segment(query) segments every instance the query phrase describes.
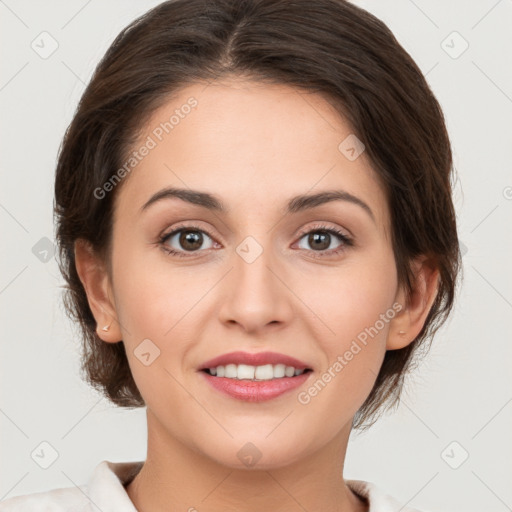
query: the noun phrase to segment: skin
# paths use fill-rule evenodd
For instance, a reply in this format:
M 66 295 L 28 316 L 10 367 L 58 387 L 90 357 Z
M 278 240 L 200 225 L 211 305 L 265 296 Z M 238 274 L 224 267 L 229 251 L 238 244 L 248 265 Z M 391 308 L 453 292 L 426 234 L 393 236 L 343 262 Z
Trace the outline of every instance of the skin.
M 365 511 L 368 505 L 348 488 L 342 477 L 347 444 L 354 415 L 369 395 L 387 350 L 403 348 L 421 331 L 435 296 L 439 272 L 423 257 L 412 262 L 418 278 L 409 304 L 398 283 L 390 237 L 390 214 L 384 191 L 364 154 L 351 162 L 337 147 L 353 130 L 321 95 L 304 93 L 285 85 L 271 85 L 231 78 L 209 84 L 192 84 L 156 112 L 141 133 L 139 147 L 159 124 L 193 96 L 199 103 L 126 177 L 116 197 L 113 234 L 112 275 L 87 245 L 77 242 L 75 249 L 77 268 L 98 326 L 97 333 L 107 343 L 124 342 L 133 376 L 147 405 L 148 441 L 147 461 L 126 491 L 139 511 L 188 510 L 193 507 L 200 511 Z M 314 370 L 301 388 L 264 403 L 241 402 L 212 389 L 198 371 L 204 361 L 234 350 L 252 352 L 273 351 L 297 357 Z M 358 334 L 374 323 L 396 303 L 404 307 L 308 404 L 298 403 L 298 393 L 308 389 L 349 347 Z M 168 186 L 196 189 L 218 195 L 230 210 L 225 215 L 174 198 L 159 201 L 140 214 L 140 208 L 154 193 Z M 374 221 L 362 207 L 346 201 L 333 201 L 300 213 L 284 214 L 284 206 L 290 197 L 330 189 L 343 189 L 364 201 L 372 209 Z M 323 258 L 314 257 L 320 253 L 299 230 L 312 231 L 320 224 L 352 236 L 355 244 Z M 157 240 L 187 220 L 205 231 L 194 252 L 180 244 L 179 234 L 165 243 L 188 256 L 183 258 L 166 254 Z M 143 339 L 150 339 L 161 353 L 148 367 L 133 354 Z M 235 251 L 247 236 L 255 238 L 263 252 L 250 264 Z M 254 466 L 248 468 L 236 454 L 250 441 L 262 456 Z M 325 244 L 324 254 L 344 246 L 334 234 Z M 108 333 L 100 328 L 111 323 Z

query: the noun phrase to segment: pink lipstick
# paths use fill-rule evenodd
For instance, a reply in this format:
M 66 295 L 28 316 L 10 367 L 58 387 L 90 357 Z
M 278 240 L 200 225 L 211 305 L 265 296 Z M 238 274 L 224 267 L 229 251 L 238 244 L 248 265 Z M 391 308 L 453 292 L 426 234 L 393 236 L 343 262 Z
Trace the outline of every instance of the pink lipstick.
M 236 399 L 245 401 L 258 402 L 275 398 L 302 385 L 310 376 L 312 370 L 306 363 L 287 355 L 271 352 L 250 353 L 238 351 L 222 355 L 207 361 L 201 365 L 200 372 L 209 384 L 215 389 Z

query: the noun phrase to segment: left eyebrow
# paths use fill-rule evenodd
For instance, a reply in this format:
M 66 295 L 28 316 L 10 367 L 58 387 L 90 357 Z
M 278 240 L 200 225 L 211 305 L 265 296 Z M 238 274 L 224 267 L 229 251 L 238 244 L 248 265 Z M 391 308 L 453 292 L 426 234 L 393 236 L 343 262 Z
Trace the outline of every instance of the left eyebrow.
M 375 224 L 375 217 L 370 207 L 361 199 L 343 190 L 328 190 L 313 194 L 307 194 L 295 196 L 288 201 L 286 209 L 286 213 L 296 213 L 310 209 L 332 201 L 345 201 L 359 206 L 368 214 Z M 141 207 L 140 212 L 141 213 L 153 204 L 162 200 L 176 198 L 189 203 L 203 207 L 215 212 L 227 213 L 228 210 L 219 197 L 212 194 L 195 190 L 169 187 L 161 190 L 152 195 L 146 203 Z

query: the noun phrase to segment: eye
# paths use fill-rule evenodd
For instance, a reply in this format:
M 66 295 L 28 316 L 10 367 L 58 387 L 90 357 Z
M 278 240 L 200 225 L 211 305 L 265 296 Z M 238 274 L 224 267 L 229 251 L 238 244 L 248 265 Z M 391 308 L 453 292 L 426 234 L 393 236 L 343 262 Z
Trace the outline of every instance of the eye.
M 318 253 L 313 256 L 315 257 L 324 257 L 338 254 L 345 250 L 347 246 L 349 247 L 353 245 L 352 239 L 338 229 L 325 226 L 316 226 L 308 231 L 301 233 L 301 240 L 305 239 L 307 244 L 314 248 L 309 252 Z M 333 240 L 333 235 L 342 242 L 335 248 L 330 247 Z
M 185 227 L 180 227 L 165 235 L 160 240 L 161 246 L 165 252 L 180 257 L 187 257 L 187 253 L 199 252 L 205 240 L 205 234 L 208 239 L 212 240 L 211 236 L 205 231 L 197 226 L 190 225 Z M 173 243 L 181 247 L 176 248 L 168 246 Z M 211 248 L 214 244 L 209 244 L 211 245 L 205 249 Z
M 169 233 L 162 236 L 159 241 L 160 245 L 165 252 L 173 256 L 182 257 L 189 257 L 203 249 L 211 249 L 215 244 L 211 236 L 203 229 L 198 226 L 192 225 L 180 226 Z M 348 247 L 353 246 L 353 240 L 340 230 L 321 225 L 307 231 L 300 232 L 300 241 L 304 240 L 314 249 L 305 249 L 316 257 L 328 257 L 342 252 Z M 332 249 L 333 236 L 339 240 L 340 244 L 336 247 Z M 210 244 L 206 247 L 202 247 L 206 240 L 210 240 Z M 305 247 L 298 247 L 302 249 Z

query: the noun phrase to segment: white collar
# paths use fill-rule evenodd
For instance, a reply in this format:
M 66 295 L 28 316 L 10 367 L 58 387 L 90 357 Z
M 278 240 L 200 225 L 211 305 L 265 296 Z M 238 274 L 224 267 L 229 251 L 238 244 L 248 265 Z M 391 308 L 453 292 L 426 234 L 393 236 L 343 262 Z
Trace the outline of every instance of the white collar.
M 87 484 L 86 494 L 93 503 L 103 512 L 137 512 L 126 491 L 125 487 L 135 476 L 143 466 L 144 461 L 124 462 L 112 462 L 104 460 L 97 465 Z M 373 483 L 361 480 L 345 480 L 345 482 L 355 493 L 369 501 L 369 512 L 420 512 L 415 509 L 405 507 L 392 497 L 383 492 L 380 488 Z

